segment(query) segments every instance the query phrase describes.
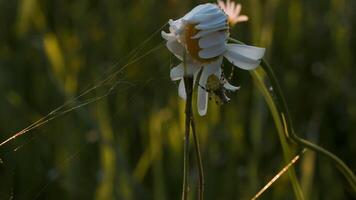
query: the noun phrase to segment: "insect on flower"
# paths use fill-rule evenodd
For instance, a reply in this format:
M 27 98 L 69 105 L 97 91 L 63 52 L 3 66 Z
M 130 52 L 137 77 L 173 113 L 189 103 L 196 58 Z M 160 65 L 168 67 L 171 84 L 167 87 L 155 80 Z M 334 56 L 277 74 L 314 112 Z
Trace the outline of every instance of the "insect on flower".
M 216 76 L 215 75 L 211 75 L 207 80 L 206 88 L 202 86 L 199 86 L 206 90 L 209 94 L 210 95 L 209 98 L 211 100 L 213 95 L 215 99 L 216 104 L 221 105 L 225 104 L 230 102 L 230 98 L 225 94 L 229 91 L 235 91 L 239 89 L 239 87 L 237 87 L 230 85 L 223 75 L 222 75 L 220 79 Z
M 209 76 L 214 75 L 220 79 L 222 75 L 221 65 L 224 57 L 235 66 L 246 70 L 250 70 L 254 69 L 259 65 L 260 61 L 266 49 L 247 45 L 233 44 L 226 43 L 229 37 L 229 27 L 227 14 L 216 4 L 207 3 L 199 5 L 194 8 L 184 16 L 176 20 L 169 20 L 169 33 L 162 31 L 162 37 L 167 41 L 166 46 L 177 58 L 183 62 L 171 69 L 170 76 L 172 80 L 180 80 L 178 91 L 180 97 L 186 100 L 186 95 L 183 76 L 194 76 L 194 82 L 197 81 L 199 85 L 204 87 L 198 87 L 197 100 L 198 113 L 203 116 L 207 113 L 208 93 L 205 89 Z M 226 90 L 236 91 L 235 87 L 227 82 L 223 84 Z

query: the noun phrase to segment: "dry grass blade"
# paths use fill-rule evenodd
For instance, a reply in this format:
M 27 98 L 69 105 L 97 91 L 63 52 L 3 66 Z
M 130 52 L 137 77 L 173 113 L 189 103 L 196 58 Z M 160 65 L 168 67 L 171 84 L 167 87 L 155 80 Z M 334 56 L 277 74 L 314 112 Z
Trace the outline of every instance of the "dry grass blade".
M 285 167 L 281 170 L 265 185 L 251 200 L 255 200 L 261 196 L 267 189 L 271 187 L 273 183 L 279 179 L 286 171 L 298 161 L 301 155 L 305 153 L 306 149 L 304 149 L 300 154 L 295 156 Z

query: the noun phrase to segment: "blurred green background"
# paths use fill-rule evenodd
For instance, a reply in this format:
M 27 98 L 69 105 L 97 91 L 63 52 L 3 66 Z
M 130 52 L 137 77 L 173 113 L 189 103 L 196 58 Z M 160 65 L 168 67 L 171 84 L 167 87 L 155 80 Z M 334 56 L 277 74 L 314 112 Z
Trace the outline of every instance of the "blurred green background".
M 64 110 L 81 106 L 47 123 L 0 147 L 0 199 L 180 199 L 183 163 L 184 103 L 177 95 L 177 84 L 169 80 L 169 69 L 179 63 L 162 44 L 159 29 L 171 18 L 176 19 L 203 1 L 154 0 L 0 0 L 0 141 L 6 139 L 93 86 L 98 85 L 95 89 L 67 105 Z M 284 91 L 298 134 L 317 143 L 338 155 L 356 172 L 356 56 L 356 0 L 242 0 L 242 13 L 250 17 L 249 22 L 238 24 L 231 32 L 231 36 L 249 44 L 267 47 L 266 58 L 274 68 Z M 235 85 L 242 85 L 240 91 L 230 95 L 232 103 L 218 107 L 212 100 L 206 117 L 197 117 L 197 130 L 200 138 L 206 179 L 206 199 L 251 199 L 284 165 L 283 154 L 275 126 L 264 100 L 248 72 L 237 70 L 232 81 Z M 344 178 L 329 160 L 308 151 L 295 166 L 306 199 L 353 199 L 350 189 Z M 288 176 L 284 175 L 260 199 L 295 199 Z M 195 200 L 197 174 L 195 160 L 192 153 L 190 176 L 191 196 Z M 141 57 L 153 48 L 157 48 L 147 56 Z M 100 84 L 108 76 L 108 82 Z M 137 62 L 126 65 L 136 58 Z

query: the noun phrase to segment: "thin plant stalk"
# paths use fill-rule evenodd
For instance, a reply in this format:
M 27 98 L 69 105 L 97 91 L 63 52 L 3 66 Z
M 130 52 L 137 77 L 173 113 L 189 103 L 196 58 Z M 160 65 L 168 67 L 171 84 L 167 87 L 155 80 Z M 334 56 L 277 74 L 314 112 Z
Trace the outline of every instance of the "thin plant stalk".
M 254 80 L 258 88 L 262 94 L 267 104 L 270 111 L 276 127 L 278 135 L 282 148 L 285 162 L 287 163 L 288 161 L 292 159 L 293 155 L 293 150 L 291 145 L 288 141 L 279 111 L 267 87 L 264 83 L 265 74 L 263 70 L 261 69 L 256 69 L 258 70 L 254 70 L 250 73 Z M 296 173 L 293 166 L 287 172 L 292 185 L 293 189 L 296 199 L 301 200 L 305 199 L 299 182 Z
M 191 113 L 191 124 L 192 132 L 194 140 L 195 146 L 196 155 L 198 166 L 198 172 L 199 176 L 198 185 L 198 200 L 203 200 L 204 194 L 204 173 L 202 159 L 201 155 L 199 142 L 195 127 L 195 123 L 193 115 L 193 113 Z
M 268 63 L 264 60 L 262 60 L 261 65 L 267 75 L 270 79 L 272 86 L 275 91 L 277 101 L 280 106 L 281 114 L 285 128 L 288 132 L 287 138 L 288 137 L 294 142 L 304 147 L 314 151 L 321 154 L 325 156 L 334 162 L 338 168 L 345 177 L 349 183 L 354 193 L 356 194 L 356 178 L 352 170 L 338 157 L 329 151 L 307 140 L 300 138 L 295 132 L 292 123 L 288 108 L 280 86 L 272 69 Z
M 290 144 L 286 135 L 287 135 L 283 126 L 282 118 L 281 118 L 278 107 L 276 105 L 272 96 L 267 87 L 264 83 L 265 74 L 262 69 L 251 70 L 250 73 L 254 80 L 259 90 L 262 94 L 267 104 L 270 111 L 276 127 L 278 135 L 282 148 L 285 163 L 289 162 L 293 157 L 293 153 L 294 149 L 292 145 Z M 304 195 L 300 184 L 297 177 L 295 170 L 293 166 L 291 166 L 287 173 L 289 177 L 293 190 L 296 200 L 305 200 Z
M 338 157 L 329 151 L 307 140 L 301 138 L 295 133 L 287 105 L 280 86 L 271 66 L 264 60 L 262 60 L 261 65 L 264 71 L 268 76 L 272 86 L 275 96 L 274 100 L 276 105 L 280 112 L 280 115 L 282 119 L 282 122 L 286 131 L 285 132 L 287 138 L 299 145 L 321 154 L 325 156 L 335 163 L 338 168 L 345 177 L 349 183 L 354 193 L 356 193 L 356 178 L 352 170 Z M 232 41 L 240 44 L 244 44 L 239 41 L 232 38 L 228 38 Z
M 185 52 L 183 58 L 184 72 L 185 70 L 184 77 L 184 82 L 187 98 L 186 97 L 185 118 L 185 126 L 184 147 L 184 157 L 183 178 L 183 185 L 182 196 L 182 200 L 187 200 L 189 191 L 189 140 L 191 123 L 192 109 L 192 103 L 193 83 L 193 77 L 189 76 L 187 76 L 186 63 L 186 54 Z
M 190 122 L 191 117 L 192 107 L 191 108 L 192 100 L 193 78 L 191 77 L 184 77 L 184 81 L 187 95 L 185 111 L 185 126 L 184 147 L 184 159 L 183 180 L 183 185 L 182 200 L 187 200 L 188 196 L 189 188 L 189 160 L 189 144 L 190 128 L 191 120 Z

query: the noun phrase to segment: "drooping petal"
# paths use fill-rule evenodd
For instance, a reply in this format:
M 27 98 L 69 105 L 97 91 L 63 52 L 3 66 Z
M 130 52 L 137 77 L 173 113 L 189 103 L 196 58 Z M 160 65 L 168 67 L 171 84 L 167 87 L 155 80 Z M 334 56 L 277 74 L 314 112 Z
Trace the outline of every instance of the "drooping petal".
M 221 56 L 218 60 L 209 64 L 206 64 L 203 68 L 199 82 L 198 93 L 197 101 L 198 113 L 202 116 L 203 116 L 207 113 L 208 99 L 208 94 L 206 90 L 206 85 L 208 77 L 212 74 L 216 73 L 219 69 L 221 65 L 222 61 L 222 57 Z
M 226 51 L 224 55 L 233 65 L 242 69 L 249 70 L 255 69 L 259 64 L 261 62 L 258 60 L 253 60 L 243 56 L 235 52 L 231 51 Z
M 213 18 L 217 18 L 221 16 L 221 13 L 219 12 L 216 12 L 212 13 L 205 13 L 199 14 L 192 16 L 189 18 L 184 18 L 184 20 L 188 23 L 194 24 L 198 24 L 205 21 L 209 21 L 215 19 Z
M 170 27 L 169 28 L 170 32 L 176 35 L 181 33 L 184 29 L 184 20 L 181 19 L 175 20 L 170 19 L 168 23 L 169 23 Z
M 196 82 L 196 80 L 198 76 L 200 71 L 201 71 L 202 67 L 199 66 L 197 70 L 196 70 L 194 74 L 193 85 L 194 86 Z
M 170 76 L 172 81 L 178 80 L 182 78 L 183 78 L 185 72 L 184 71 L 184 65 L 185 64 L 181 63 L 175 67 L 172 68 L 170 72 Z M 201 67 L 200 66 L 192 63 L 186 63 L 186 75 L 191 76 L 195 75 L 197 70 Z
M 241 55 L 254 60 L 258 60 L 263 58 L 265 52 L 265 48 L 262 48 L 253 46 L 237 44 L 227 44 L 227 48 L 232 51 L 238 52 Z
M 199 47 L 202 48 L 206 48 L 214 46 L 220 43 L 224 43 L 225 42 L 227 37 L 228 37 L 228 33 L 226 32 L 213 32 L 199 39 Z
M 170 76 L 171 80 L 176 81 L 174 80 L 178 80 L 182 78 L 183 78 L 184 72 L 183 63 L 181 63 L 175 67 L 173 67 L 170 71 Z
M 161 35 L 165 40 L 170 41 L 177 39 L 176 38 L 176 36 L 172 33 L 167 33 L 163 31 L 161 31 Z
M 240 89 L 240 87 L 231 85 L 227 80 L 224 84 L 224 88 L 231 91 L 235 91 L 239 89 Z
M 221 70 L 221 66 L 223 59 L 223 57 L 222 56 L 217 59 L 217 60 L 210 63 L 204 65 L 202 75 L 203 77 L 203 74 L 206 75 L 206 78 L 212 74 L 216 73 L 219 70 Z
M 222 26 L 211 29 L 203 30 L 199 31 L 196 35 L 192 37 L 192 39 L 196 39 L 207 35 L 214 32 L 219 31 L 226 31 L 230 28 L 229 27 L 226 23 L 226 25 L 222 25 Z
M 255 69 L 260 63 L 260 59 L 263 57 L 265 50 L 264 48 L 255 47 L 246 45 L 232 44 L 228 44 L 226 47 L 226 51 L 224 55 L 232 64 L 242 69 L 249 70 Z
M 222 26 L 227 24 L 227 19 L 226 15 L 222 14 L 221 14 L 216 17 L 211 19 L 212 20 L 205 20 L 205 21 L 198 24 L 195 28 L 199 29 L 200 30 L 212 29 L 218 27 Z
M 199 56 L 202 58 L 213 58 L 218 56 L 222 54 L 226 50 L 226 46 L 225 43 L 220 43 L 216 45 L 209 48 L 205 48 L 200 51 L 199 52 Z
M 222 73 L 222 69 L 220 66 L 219 68 L 214 74 L 218 77 L 220 78 L 218 79 L 223 79 L 222 81 L 223 81 L 223 85 L 225 89 L 232 91 L 235 91 L 239 89 L 241 87 L 234 86 L 230 84 L 227 80 L 224 80 L 224 78 L 222 78 L 223 74 Z
M 206 90 L 200 87 L 198 89 L 198 97 L 197 101 L 198 107 L 198 112 L 200 116 L 202 116 L 206 115 L 207 111 L 208 98 L 208 94 Z
M 180 80 L 178 88 L 178 94 L 182 99 L 186 100 L 186 92 L 185 88 L 184 79 L 183 76 Z M 201 68 L 202 67 L 197 67 L 197 69 L 194 73 L 193 84 L 194 86 L 198 75 Z
M 202 4 L 197 6 L 194 8 L 188 13 L 183 17 L 183 19 L 189 22 L 198 22 L 199 18 L 196 18 L 196 16 L 199 16 L 201 14 L 212 14 L 216 13 L 217 9 L 215 8 L 218 7 L 214 4 L 208 3 L 204 4 Z
M 216 70 L 214 74 L 223 82 L 223 84 L 224 88 L 231 91 L 235 91 L 239 89 L 241 87 L 234 86 L 229 83 L 228 80 L 223 80 L 225 79 L 221 77 L 223 77 L 222 69 L 220 66 L 217 71 Z
M 185 88 L 184 79 L 182 78 L 179 83 L 178 91 L 178 95 L 183 99 L 186 100 L 186 92 Z
M 219 80 L 221 78 L 222 74 L 222 69 L 220 66 L 214 73 L 218 78 L 219 76 Z
M 172 41 L 168 41 L 166 45 L 167 47 L 178 59 L 183 60 L 183 56 L 185 49 L 177 40 L 170 40 Z

